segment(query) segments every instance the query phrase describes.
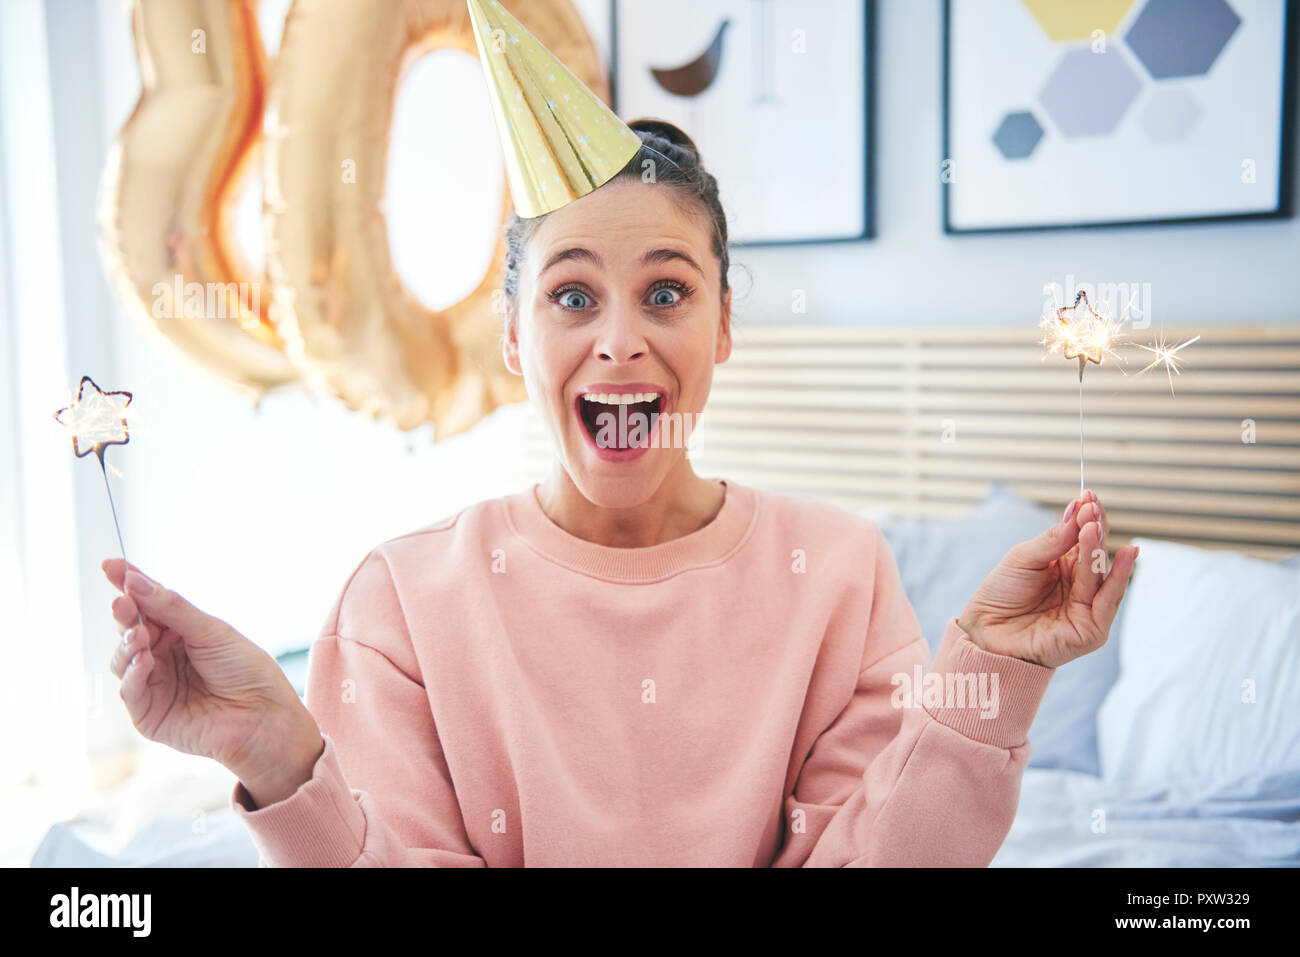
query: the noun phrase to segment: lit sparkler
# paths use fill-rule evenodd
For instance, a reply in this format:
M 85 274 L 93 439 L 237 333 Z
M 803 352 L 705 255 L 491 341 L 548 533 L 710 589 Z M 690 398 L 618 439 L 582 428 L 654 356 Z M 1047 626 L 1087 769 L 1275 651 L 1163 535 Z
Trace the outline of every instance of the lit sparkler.
M 1084 491 L 1083 373 L 1088 362 L 1100 365 L 1108 354 L 1121 362 L 1126 361 L 1113 347 L 1130 345 L 1154 353 L 1153 361 L 1136 374 L 1140 375 L 1161 364 L 1165 367 L 1173 394 L 1172 373 L 1180 373 L 1178 352 L 1200 339 L 1199 335 L 1171 349 L 1162 336 L 1151 346 L 1123 342 L 1122 321 L 1095 312 L 1090 305 L 1085 291 L 1080 289 L 1072 306 L 1056 309 L 1054 315 L 1045 316 L 1039 326 L 1046 331 L 1041 343 L 1048 348 L 1044 356 L 1061 352 L 1066 360 L 1078 358 L 1080 459 L 1080 497 Z
M 1084 490 L 1083 375 L 1087 362 L 1100 365 L 1107 354 L 1123 360 L 1111 347 L 1119 342 L 1121 335 L 1118 322 L 1093 310 L 1084 291 L 1080 289 L 1072 306 L 1056 309 L 1054 316 L 1045 317 L 1040 325 L 1046 332 L 1041 344 L 1048 347 L 1048 355 L 1062 351 L 1066 360 L 1078 358 L 1080 462 L 1080 497 Z
M 1156 357 L 1145 367 L 1136 374 L 1141 375 L 1156 366 L 1163 364 L 1167 373 L 1172 396 L 1174 392 L 1171 372 L 1181 374 L 1178 364 L 1178 352 L 1200 339 L 1199 335 L 1175 347 L 1170 347 L 1166 344 L 1162 333 L 1152 347 L 1135 343 L 1136 347 L 1152 353 Z
M 104 450 L 109 445 L 126 444 L 129 440 L 126 418 L 126 408 L 132 400 L 132 393 L 123 391 L 102 392 L 89 376 L 83 376 L 79 386 L 77 398 L 70 406 L 58 410 L 54 415 L 55 420 L 71 432 L 75 453 L 79 458 L 93 451 L 99 460 L 125 565 L 126 559 L 123 541 L 104 461 Z M 143 626 L 142 614 L 138 619 Z
M 1087 361 L 1100 365 L 1107 354 L 1123 360 L 1111 347 L 1121 340 L 1120 322 L 1098 313 L 1090 305 L 1085 291 L 1080 290 L 1072 306 L 1055 310 L 1055 315 L 1046 317 L 1039 325 L 1047 331 L 1041 344 L 1048 346 L 1049 355 L 1062 350 L 1066 359 L 1079 358 L 1079 382 L 1081 382 Z

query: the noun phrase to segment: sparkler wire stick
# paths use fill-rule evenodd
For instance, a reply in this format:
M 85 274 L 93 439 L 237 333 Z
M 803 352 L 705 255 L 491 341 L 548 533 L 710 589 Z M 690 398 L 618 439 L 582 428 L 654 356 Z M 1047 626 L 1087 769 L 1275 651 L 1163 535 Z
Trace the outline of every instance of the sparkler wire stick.
M 1080 498 L 1084 493 L 1085 486 L 1084 463 L 1083 386 L 1084 369 L 1089 361 L 1100 365 L 1118 335 L 1117 325 L 1093 311 L 1084 291 L 1080 290 L 1071 307 L 1055 309 L 1055 316 L 1045 318 L 1040 324 L 1048 333 L 1041 343 L 1050 347 L 1050 352 L 1063 350 L 1065 359 L 1078 359 L 1079 402 Z
M 123 559 L 125 576 L 125 568 L 128 564 L 121 531 L 103 459 L 103 451 L 102 446 L 98 451 L 98 457 L 108 497 L 121 552 Z M 137 606 L 138 621 L 140 625 L 144 624 L 142 614 Z
M 132 398 L 131 393 L 122 391 L 104 392 L 87 376 L 83 376 L 78 391 L 77 399 L 69 406 L 57 411 L 53 418 L 71 432 L 76 456 L 81 457 L 93 451 L 99 462 L 124 563 L 124 575 L 127 562 L 122 534 L 107 474 L 104 453 L 107 445 L 126 444 L 129 440 L 125 411 Z M 137 606 L 139 625 L 144 625 L 142 614 Z
M 1085 360 L 1080 356 L 1079 383 L 1079 425 L 1080 447 L 1080 498 L 1084 493 L 1084 439 L 1083 416 L 1083 368 Z
M 1054 315 L 1045 315 L 1039 325 L 1046 333 L 1040 344 L 1047 347 L 1047 354 L 1063 352 L 1065 359 L 1078 359 L 1079 399 L 1080 498 L 1085 490 L 1084 461 L 1083 374 L 1088 361 L 1100 366 L 1108 353 L 1121 361 L 1125 359 L 1112 348 L 1121 346 L 1122 335 L 1120 329 L 1123 319 L 1115 321 L 1108 315 L 1098 314 L 1089 304 L 1086 292 L 1079 290 L 1072 306 L 1055 308 Z M 1137 373 L 1138 377 L 1159 365 L 1164 365 L 1173 395 L 1172 373 L 1180 373 L 1178 352 L 1201 339 L 1198 335 L 1173 348 L 1167 344 L 1162 333 L 1152 346 L 1135 344 L 1137 348 L 1152 352 L 1154 359 Z

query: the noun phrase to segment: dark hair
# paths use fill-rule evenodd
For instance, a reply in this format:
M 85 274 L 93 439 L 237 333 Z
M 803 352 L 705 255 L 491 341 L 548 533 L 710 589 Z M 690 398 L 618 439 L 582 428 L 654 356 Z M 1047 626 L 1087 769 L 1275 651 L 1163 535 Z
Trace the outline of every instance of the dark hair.
M 702 165 L 698 147 L 686 133 L 672 123 L 643 117 L 627 124 L 641 140 L 641 148 L 609 182 L 625 178 L 642 180 L 646 171 L 653 169 L 653 182 L 670 188 L 689 210 L 706 214 L 713 227 L 713 250 L 721 266 L 721 291 L 724 296 L 728 290 L 729 257 L 726 216 L 719 199 L 719 191 L 717 181 Z M 528 240 L 547 214 L 522 220 L 513 209 L 505 230 L 506 250 L 506 273 L 503 292 L 512 307 L 511 314 L 516 315 L 519 272 Z

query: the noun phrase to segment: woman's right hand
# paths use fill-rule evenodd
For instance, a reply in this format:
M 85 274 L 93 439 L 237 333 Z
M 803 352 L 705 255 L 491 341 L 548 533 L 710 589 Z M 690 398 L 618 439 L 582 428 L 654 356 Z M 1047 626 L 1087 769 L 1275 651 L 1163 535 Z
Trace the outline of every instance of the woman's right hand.
M 318 726 L 273 658 L 223 621 L 201 611 L 178 594 L 157 584 L 120 558 L 106 559 L 101 566 L 111 583 L 124 593 L 113 601 L 112 612 L 123 638 L 112 655 L 111 670 L 121 680 L 120 694 L 134 725 L 142 735 L 181 752 L 213 758 L 237 775 L 259 807 L 286 798 L 309 778 L 324 745 Z

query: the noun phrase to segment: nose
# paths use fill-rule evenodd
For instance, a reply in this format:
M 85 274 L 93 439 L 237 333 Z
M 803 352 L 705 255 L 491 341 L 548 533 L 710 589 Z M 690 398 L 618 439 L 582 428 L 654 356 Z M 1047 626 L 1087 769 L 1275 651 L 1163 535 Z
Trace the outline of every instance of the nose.
M 601 360 L 624 363 L 643 358 L 649 354 L 648 342 L 641 328 L 639 314 L 635 308 L 624 305 L 606 309 L 601 320 L 602 324 L 597 335 L 594 348 L 596 357 Z

